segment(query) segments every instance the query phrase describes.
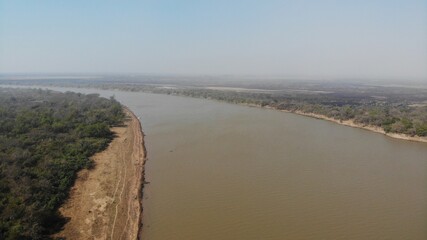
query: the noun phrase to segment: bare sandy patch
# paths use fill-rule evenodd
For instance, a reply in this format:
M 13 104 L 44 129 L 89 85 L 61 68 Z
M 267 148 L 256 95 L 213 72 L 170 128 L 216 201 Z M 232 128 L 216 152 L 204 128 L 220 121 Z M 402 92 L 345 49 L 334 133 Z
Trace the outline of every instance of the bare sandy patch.
M 141 226 L 142 212 L 142 186 L 144 179 L 144 167 L 146 152 L 144 146 L 143 134 L 139 120 L 132 112 L 126 109 L 128 118 L 125 122 L 125 126 L 111 128 L 117 135 L 108 148 L 102 152 L 95 154 L 92 158 L 95 164 L 94 168 L 90 170 L 85 169 L 79 172 L 77 180 L 70 193 L 70 197 L 60 209 L 61 214 L 69 219 L 62 231 L 54 236 L 69 239 L 136 239 Z

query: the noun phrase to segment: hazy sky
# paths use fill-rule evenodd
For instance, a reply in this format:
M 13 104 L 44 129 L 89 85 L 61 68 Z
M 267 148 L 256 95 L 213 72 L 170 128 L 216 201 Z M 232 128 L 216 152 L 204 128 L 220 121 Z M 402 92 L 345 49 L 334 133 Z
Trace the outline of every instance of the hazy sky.
M 252 0 L 187 0 L 164 1 L 160 0 L 121 1 L 95 0 L 72 0 L 68 1 L 50 0 L 0 0 L 0 73 L 21 72 L 149 73 L 160 74 L 200 74 L 265 75 L 291 77 L 325 77 L 338 78 L 343 77 L 427 79 L 427 0 L 338 0 L 334 1 L 324 0 Z

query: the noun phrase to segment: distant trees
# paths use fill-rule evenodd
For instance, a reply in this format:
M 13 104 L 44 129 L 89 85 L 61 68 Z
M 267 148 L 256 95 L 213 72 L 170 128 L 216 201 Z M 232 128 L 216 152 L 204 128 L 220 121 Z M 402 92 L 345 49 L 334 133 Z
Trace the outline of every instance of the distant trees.
M 70 188 L 74 182 L 77 170 L 92 166 L 90 156 L 106 148 L 113 137 L 110 127 L 122 123 L 124 116 L 120 103 L 113 99 L 106 99 L 93 94 L 87 95 L 68 92 L 62 93 L 40 90 L 34 90 L 0 89 L 0 239 L 45 239 L 65 222 L 56 210 L 67 197 Z

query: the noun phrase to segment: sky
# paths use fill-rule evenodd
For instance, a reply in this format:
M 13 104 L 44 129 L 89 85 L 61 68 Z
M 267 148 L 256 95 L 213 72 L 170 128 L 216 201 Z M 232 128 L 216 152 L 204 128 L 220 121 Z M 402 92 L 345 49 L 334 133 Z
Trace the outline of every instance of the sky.
M 83 0 L 64 1 L 54 0 L 0 0 L 0 73 L 118 73 L 263 76 L 314 78 L 351 78 L 408 79 L 427 80 L 427 0 L 422 0 L 220 0 L 169 0 L 141 0 L 137 1 Z

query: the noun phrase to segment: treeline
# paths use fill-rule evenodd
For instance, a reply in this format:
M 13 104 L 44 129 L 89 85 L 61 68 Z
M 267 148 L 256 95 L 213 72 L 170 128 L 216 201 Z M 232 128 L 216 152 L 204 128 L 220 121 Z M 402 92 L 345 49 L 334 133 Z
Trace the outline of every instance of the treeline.
M 112 98 L 108 99 L 102 98 L 95 94 L 62 93 L 45 90 L 8 89 L 0 88 L 0 239 L 48 239 L 50 235 L 62 227 L 65 221 L 59 214 L 58 209 L 67 197 L 70 188 L 74 182 L 78 171 L 83 168 L 89 168 L 93 165 L 89 157 L 106 148 L 115 135 L 109 130 L 111 126 L 122 124 L 125 116 L 121 104 Z

